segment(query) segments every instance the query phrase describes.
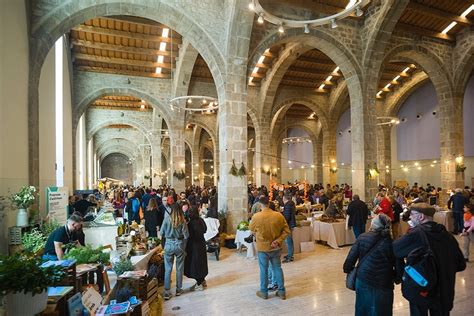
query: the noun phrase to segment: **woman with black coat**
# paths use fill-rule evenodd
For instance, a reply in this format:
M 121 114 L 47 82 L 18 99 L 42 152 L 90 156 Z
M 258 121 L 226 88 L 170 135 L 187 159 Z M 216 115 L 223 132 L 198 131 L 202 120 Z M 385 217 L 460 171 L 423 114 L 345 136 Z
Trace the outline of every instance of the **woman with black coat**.
M 356 281 L 356 294 L 355 315 L 375 316 L 380 315 L 392 315 L 393 297 L 394 281 L 396 273 L 395 266 L 395 259 L 392 248 L 391 227 L 391 221 L 389 217 L 384 214 L 378 214 L 372 221 L 370 231 L 360 235 L 351 249 L 344 263 L 343 267 L 344 273 L 349 273 L 355 268 L 356 262 L 360 261 L 366 256 L 361 266 L 357 266 Z
M 190 219 L 188 225 L 189 237 L 186 248 L 186 255 L 184 267 L 184 274 L 186 277 L 196 279 L 196 284 L 190 289 L 195 290 L 203 290 L 207 285 L 205 279 L 208 273 L 208 269 L 206 245 L 204 234 L 207 229 L 206 224 L 203 219 L 199 217 L 199 211 L 196 206 L 192 206 L 189 210 Z

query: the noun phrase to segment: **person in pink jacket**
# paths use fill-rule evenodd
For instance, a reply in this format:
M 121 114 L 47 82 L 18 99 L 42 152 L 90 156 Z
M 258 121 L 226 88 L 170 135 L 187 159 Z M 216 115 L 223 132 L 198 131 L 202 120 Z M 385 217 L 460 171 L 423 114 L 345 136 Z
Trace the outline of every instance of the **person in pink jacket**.
M 463 230 L 461 234 L 463 241 L 463 254 L 466 261 L 467 263 L 469 260 L 469 252 L 470 242 L 474 240 L 474 218 L 473 214 L 474 210 L 474 205 L 470 204 L 465 204 L 464 209 L 464 226 Z

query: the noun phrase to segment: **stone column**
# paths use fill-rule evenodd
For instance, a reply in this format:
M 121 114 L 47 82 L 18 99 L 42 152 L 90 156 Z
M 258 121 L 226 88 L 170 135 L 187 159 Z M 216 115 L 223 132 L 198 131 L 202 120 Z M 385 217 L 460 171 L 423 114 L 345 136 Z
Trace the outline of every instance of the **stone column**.
M 392 126 L 388 125 L 378 126 L 377 129 L 378 163 L 378 168 L 380 173 L 379 178 L 380 184 L 391 186 L 393 185 L 391 177 L 391 138 Z
M 185 153 L 184 132 L 184 128 L 178 126 L 174 126 L 170 130 L 170 152 L 171 156 L 170 158 L 171 180 L 171 185 L 176 191 L 178 193 L 185 190 L 185 179 L 179 179 L 173 175 L 175 172 L 180 174 L 185 171 Z
M 201 160 L 199 146 L 198 148 L 198 144 L 193 144 L 192 157 L 192 183 L 195 185 L 200 185 L 201 183 L 200 178 L 201 180 L 200 172 L 202 164 L 203 164 Z
M 460 94 L 450 98 L 451 93 L 437 93 L 438 98 L 440 130 L 441 170 L 441 185 L 445 194 L 447 189 L 464 188 L 464 172 L 456 171 L 456 165 L 464 165 L 464 152 L 463 125 L 462 112 L 463 96 Z M 441 199 L 446 203 L 447 197 L 446 193 Z
M 322 155 L 323 167 L 323 185 L 329 184 L 334 185 L 336 184 L 337 178 L 336 172 L 333 172 L 335 168 L 337 171 L 336 152 L 336 134 L 335 123 L 330 124 L 330 129 L 324 131 L 323 134 Z
M 257 136 L 257 130 L 256 132 L 256 136 L 255 138 L 256 142 L 255 146 L 256 150 L 255 155 L 256 158 L 255 163 L 255 182 L 258 187 L 262 185 L 269 186 L 270 177 L 267 173 L 267 171 L 274 172 L 273 168 L 277 168 L 276 163 L 272 160 L 268 153 L 271 153 L 270 138 L 270 128 L 268 123 L 261 123 L 261 134 Z
M 151 185 L 153 174 L 151 170 L 151 162 L 150 158 L 152 158 L 151 153 L 151 146 L 146 144 L 143 148 L 143 156 L 144 162 L 143 166 L 144 172 L 143 170 L 144 178 L 144 182 L 145 186 L 149 187 Z M 149 178 L 147 179 L 144 177 L 148 176 Z
M 156 188 L 157 187 L 162 184 L 161 171 L 162 171 L 161 166 L 161 158 L 162 154 L 161 147 L 161 136 L 162 135 L 158 134 L 155 136 L 153 136 L 152 143 L 152 187 Z
M 323 183 L 323 143 L 322 138 L 323 137 L 319 136 L 317 142 L 313 144 L 314 162 L 315 168 L 313 169 L 314 175 L 315 183 Z

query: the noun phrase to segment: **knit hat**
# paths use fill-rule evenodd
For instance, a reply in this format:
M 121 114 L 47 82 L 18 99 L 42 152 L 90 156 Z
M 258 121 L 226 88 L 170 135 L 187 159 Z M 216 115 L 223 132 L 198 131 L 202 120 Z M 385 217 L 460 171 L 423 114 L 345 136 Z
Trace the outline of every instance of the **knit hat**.
M 391 224 L 391 220 L 390 219 L 387 215 L 383 214 L 379 214 L 372 219 L 371 226 L 371 230 L 375 230 L 375 231 L 379 230 L 383 230 L 390 229 Z
M 415 211 L 423 214 L 430 217 L 433 217 L 436 211 L 432 206 L 426 203 L 414 203 L 409 206 L 410 211 Z

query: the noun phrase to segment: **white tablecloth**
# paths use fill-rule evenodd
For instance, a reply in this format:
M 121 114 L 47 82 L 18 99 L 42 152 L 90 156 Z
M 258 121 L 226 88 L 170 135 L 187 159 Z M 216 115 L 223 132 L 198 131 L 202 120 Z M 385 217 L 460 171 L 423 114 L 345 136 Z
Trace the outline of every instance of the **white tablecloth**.
M 355 237 L 352 229 L 346 231 L 346 224 L 345 220 L 335 223 L 331 223 L 323 222 L 316 220 L 312 220 L 313 235 L 313 239 L 317 241 L 325 241 L 331 247 L 335 249 L 340 249 L 339 246 L 348 245 L 352 245 L 355 241 Z M 367 221 L 366 232 L 370 226 L 370 221 Z
M 302 226 L 300 227 L 296 227 L 293 229 L 293 233 L 292 238 L 293 236 L 294 253 L 300 253 L 301 251 L 301 242 L 304 242 L 313 241 L 312 234 L 312 230 L 311 226 Z M 283 253 L 287 253 L 287 247 L 286 242 L 284 242 L 282 251 Z
M 235 239 L 235 243 L 239 252 L 241 251 L 241 247 L 244 246 L 247 248 L 247 258 L 255 258 L 256 256 L 256 247 L 255 242 L 249 243 L 245 242 L 245 238 L 251 235 L 251 231 L 249 230 L 244 231 L 240 230 L 237 230 L 236 233 Z

